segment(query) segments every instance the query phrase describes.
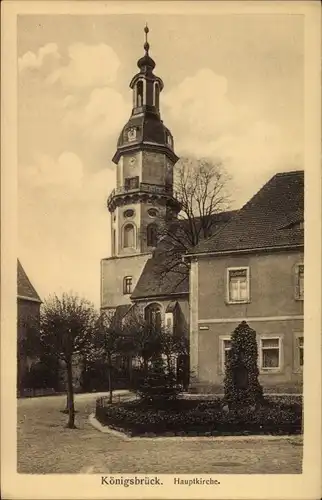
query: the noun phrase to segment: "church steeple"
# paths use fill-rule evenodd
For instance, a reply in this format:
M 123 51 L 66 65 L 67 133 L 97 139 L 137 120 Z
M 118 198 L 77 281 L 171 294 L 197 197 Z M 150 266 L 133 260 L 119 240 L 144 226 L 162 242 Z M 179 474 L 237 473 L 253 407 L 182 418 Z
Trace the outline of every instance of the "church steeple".
M 118 163 L 121 156 L 122 152 L 130 148 L 131 152 L 136 147 L 142 149 L 142 145 L 145 144 L 145 149 L 149 148 L 152 144 L 162 149 L 171 161 L 175 163 L 178 159 L 174 152 L 173 139 L 171 132 L 163 123 L 160 116 L 160 94 L 164 87 L 162 79 L 154 74 L 155 63 L 149 54 L 150 46 L 147 37 L 149 30 L 147 24 L 144 29 L 145 34 L 144 55 L 138 60 L 137 65 L 140 71 L 133 77 L 130 83 L 130 87 L 133 93 L 133 105 L 131 115 L 129 120 L 121 132 L 117 145 L 117 150 L 113 158 L 114 163 Z
M 130 84 L 133 94 L 133 103 L 131 115 L 120 134 L 113 160 L 117 165 L 117 185 L 107 200 L 107 205 L 112 217 L 112 255 L 116 257 L 130 255 L 139 254 L 150 251 L 156 246 L 158 225 L 165 219 L 176 217 L 180 209 L 180 205 L 173 195 L 173 168 L 178 159 L 174 151 L 173 137 L 170 131 L 164 124 L 160 116 L 159 97 L 164 85 L 162 80 L 153 73 L 156 64 L 149 54 L 150 46 L 148 40 L 149 27 L 145 26 L 144 31 L 145 35 L 144 54 L 137 62 L 139 71 L 132 79 Z

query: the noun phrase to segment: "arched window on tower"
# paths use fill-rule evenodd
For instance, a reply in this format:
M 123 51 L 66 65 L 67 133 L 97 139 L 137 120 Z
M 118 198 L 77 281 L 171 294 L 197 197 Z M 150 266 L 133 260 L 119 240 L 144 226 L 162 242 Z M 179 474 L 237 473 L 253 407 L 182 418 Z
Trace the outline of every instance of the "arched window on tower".
M 143 105 L 143 82 L 141 79 L 137 84 L 137 93 L 136 91 L 137 97 L 137 107 L 142 107 Z
M 155 246 L 157 245 L 158 235 L 157 225 L 153 223 L 147 226 L 147 245 L 150 246 Z
M 126 224 L 123 229 L 123 247 L 126 248 L 135 248 L 135 229 L 133 224 Z
M 145 308 L 145 321 L 152 327 L 158 331 L 160 331 L 162 323 L 161 318 L 161 307 L 160 305 L 156 303 L 152 303 Z
M 154 105 L 158 110 L 159 108 L 159 97 L 160 91 L 159 84 L 160 83 L 156 82 L 154 84 Z

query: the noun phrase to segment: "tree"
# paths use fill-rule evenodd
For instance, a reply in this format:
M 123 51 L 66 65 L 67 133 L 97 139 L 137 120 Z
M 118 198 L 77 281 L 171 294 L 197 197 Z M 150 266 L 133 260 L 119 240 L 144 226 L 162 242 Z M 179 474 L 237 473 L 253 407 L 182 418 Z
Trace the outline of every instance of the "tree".
M 182 389 L 177 379 L 177 361 L 179 356 L 188 353 L 188 344 L 185 335 L 174 334 L 166 329 L 163 325 L 155 324 L 148 321 L 136 310 L 128 320 L 126 327 L 128 331 L 127 337 L 132 339 L 132 355 L 138 362 L 132 382 L 134 391 L 143 399 L 154 403 L 175 398 Z
M 18 317 L 17 330 L 17 386 L 20 391 L 26 388 L 31 388 L 29 385 L 29 373 L 32 362 L 36 362 L 41 354 L 39 323 L 38 318 L 29 315 L 26 317 Z
M 160 332 L 160 338 L 161 352 L 165 360 L 166 364 L 166 368 L 169 373 L 173 373 L 174 376 L 177 377 L 177 361 L 180 355 L 188 355 L 189 349 L 187 337 L 185 334 L 175 334 L 164 328 Z
M 121 327 L 114 317 L 110 317 L 103 313 L 102 312 L 96 320 L 91 343 L 92 349 L 87 352 L 85 358 L 89 363 L 102 361 L 104 366 L 106 366 L 108 374 L 109 402 L 112 403 L 113 399 L 113 373 L 116 360 L 123 354 L 123 349 L 125 352 L 125 346 L 124 335 Z
M 221 161 L 215 161 L 205 158 L 201 159 L 182 157 L 175 168 L 174 193 L 181 206 L 181 210 L 177 218 L 171 220 L 168 215 L 161 220 L 159 226 L 159 237 L 163 242 L 162 249 L 164 256 L 160 275 L 163 279 L 170 271 L 182 275 L 182 280 L 188 276 L 188 262 L 182 262 L 182 255 L 190 251 L 193 247 L 197 246 L 202 239 L 207 238 L 211 235 L 217 223 L 215 215 L 227 210 L 230 205 L 230 199 L 227 189 L 229 177 Z
M 237 327 L 232 334 L 231 339 L 231 347 L 225 365 L 225 377 L 224 381 L 225 399 L 229 407 L 236 410 L 246 407 L 253 407 L 263 402 L 263 390 L 258 379 L 259 372 L 257 363 L 258 353 L 256 338 L 256 332 L 243 320 Z
M 147 374 L 152 359 L 156 356 L 161 354 L 160 333 L 159 326 L 146 320 L 137 307 L 134 307 L 131 311 L 131 313 L 127 315 L 126 321 L 123 326 L 125 335 L 124 336 L 124 340 L 127 344 L 127 350 L 139 363 L 141 369 Z
M 95 325 L 95 312 L 92 304 L 87 300 L 71 294 L 63 293 L 60 298 L 55 295 L 51 296 L 44 302 L 41 314 L 41 332 L 40 339 L 44 350 L 64 362 L 66 368 L 67 382 L 67 403 L 69 416 L 67 428 L 75 428 L 75 413 L 74 400 L 73 377 L 73 358 L 77 355 L 83 355 L 90 349 L 93 332 Z
M 38 317 L 29 316 L 29 317 L 18 320 L 18 341 L 17 346 L 18 368 L 18 386 L 20 390 L 27 388 L 31 389 L 54 388 L 56 391 L 59 386 L 58 367 L 58 362 L 57 358 L 47 352 L 42 344 L 40 336 L 40 323 Z M 22 378 L 20 365 L 22 362 L 29 367 Z M 21 332 L 25 333 L 22 336 Z

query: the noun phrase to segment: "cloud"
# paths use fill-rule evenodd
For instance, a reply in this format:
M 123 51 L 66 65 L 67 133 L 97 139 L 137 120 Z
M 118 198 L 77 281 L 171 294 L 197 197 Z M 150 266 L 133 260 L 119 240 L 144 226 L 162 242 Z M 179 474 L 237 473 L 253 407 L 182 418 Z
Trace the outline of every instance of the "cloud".
M 177 122 L 179 116 L 181 124 L 185 124 L 188 133 L 207 139 L 241 127 L 249 112 L 245 106 L 238 107 L 231 102 L 228 97 L 228 83 L 225 77 L 220 75 L 215 74 L 211 69 L 203 68 L 198 71 L 194 76 L 185 78 L 181 83 L 165 94 L 163 101 L 172 119 Z
M 19 166 L 21 183 L 25 185 L 34 188 L 49 188 L 56 194 L 57 188 L 61 194 L 68 193 L 72 189 L 78 188 L 82 185 L 83 175 L 83 165 L 81 159 L 75 153 L 68 151 L 64 151 L 56 160 L 49 156 L 39 153 L 35 155 L 35 162 L 31 165 Z
M 52 292 L 59 293 L 72 290 L 93 300 L 99 306 L 100 259 L 109 255 L 110 247 L 110 215 L 106 206 L 106 198 L 115 185 L 115 169 L 106 168 L 96 173 L 87 173 L 82 162 L 74 153 L 66 151 L 56 159 L 51 157 L 38 154 L 33 166 L 26 167 L 20 166 L 19 199 L 19 255 L 43 300 Z
M 48 76 L 46 82 L 51 85 L 59 81 L 65 87 L 69 88 L 74 87 L 98 87 L 107 85 L 113 83 L 116 79 L 117 73 L 120 65 L 120 61 L 114 50 L 109 46 L 103 43 L 96 45 L 87 45 L 83 43 L 77 43 L 69 46 L 68 51 L 68 56 L 69 60 L 67 65 L 59 67 Z
M 244 203 L 263 182 L 278 171 L 298 168 L 302 168 L 303 138 L 299 130 L 291 127 L 287 130 L 281 127 L 279 123 L 274 123 L 264 120 L 257 114 L 255 106 L 249 101 L 248 107 L 233 102 L 229 96 L 229 86 L 226 78 L 213 72 L 209 69 L 201 69 L 194 76 L 188 77 L 164 96 L 165 111 L 172 123 L 172 131 L 177 138 L 176 149 L 178 154 L 192 155 L 202 157 L 206 156 L 216 158 L 221 158 L 233 179 L 232 188 L 237 202 Z
M 104 140 L 108 137 L 121 130 L 128 117 L 130 107 L 119 92 L 109 87 L 97 88 L 92 90 L 88 98 L 84 100 L 80 104 L 78 100 L 72 96 L 67 96 L 63 104 L 66 111 L 63 120 L 64 127 L 68 130 L 80 130 L 84 136 L 96 140 Z
M 38 69 L 42 66 L 44 61 L 47 56 L 51 56 L 57 60 L 61 57 L 58 50 L 58 45 L 55 43 L 49 43 L 39 48 L 37 53 L 30 51 L 26 52 L 23 56 L 18 59 L 18 68 L 20 72 L 29 69 Z

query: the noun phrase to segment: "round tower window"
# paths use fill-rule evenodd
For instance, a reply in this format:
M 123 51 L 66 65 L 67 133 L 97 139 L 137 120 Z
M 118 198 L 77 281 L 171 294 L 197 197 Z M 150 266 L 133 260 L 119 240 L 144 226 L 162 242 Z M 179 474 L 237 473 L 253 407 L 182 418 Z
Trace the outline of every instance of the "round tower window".
M 153 217 L 157 217 L 158 213 L 158 210 L 154 208 L 150 208 L 148 211 L 148 214 L 149 216 L 155 218 Z
M 134 210 L 132 209 L 127 209 L 123 214 L 125 218 L 129 218 L 134 216 Z

